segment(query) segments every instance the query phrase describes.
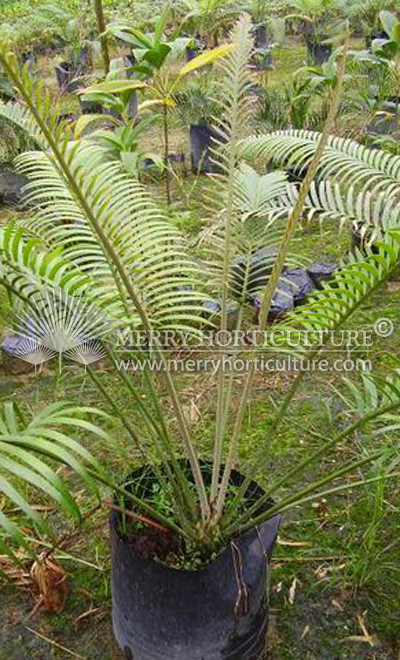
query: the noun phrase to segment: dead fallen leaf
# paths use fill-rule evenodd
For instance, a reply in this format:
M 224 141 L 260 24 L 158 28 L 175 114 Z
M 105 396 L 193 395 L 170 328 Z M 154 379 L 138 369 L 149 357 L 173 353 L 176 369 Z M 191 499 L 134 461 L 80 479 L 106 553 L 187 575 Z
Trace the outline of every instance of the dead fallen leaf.
M 30 574 L 33 581 L 38 592 L 38 606 L 45 611 L 55 613 L 61 612 L 65 603 L 67 592 L 67 574 L 61 566 L 56 560 L 45 557 L 40 557 L 32 566 Z
M 335 599 L 332 599 L 332 604 L 334 607 L 342 612 L 344 611 L 344 609 L 342 605 Z
M 368 631 L 366 626 L 364 617 L 360 615 L 357 616 L 358 623 L 364 635 L 357 635 L 346 637 L 341 640 L 343 642 L 357 642 L 366 643 L 370 645 L 371 647 L 375 647 L 376 643 L 374 638 Z

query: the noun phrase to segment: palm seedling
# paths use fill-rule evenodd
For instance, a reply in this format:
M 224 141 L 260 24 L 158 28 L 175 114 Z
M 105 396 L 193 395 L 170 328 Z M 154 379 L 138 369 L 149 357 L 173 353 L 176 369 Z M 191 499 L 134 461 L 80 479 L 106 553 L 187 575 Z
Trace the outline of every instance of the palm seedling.
M 233 19 L 238 12 L 237 6 L 230 0 L 180 0 L 179 4 L 182 14 L 184 11 L 183 24 L 194 35 L 199 35 L 203 42 L 208 43 L 211 36 L 211 44 L 214 48 L 218 45 L 220 32 L 223 26 Z
M 167 3 L 156 25 L 154 34 L 144 34 L 131 26 L 109 25 L 109 32 L 132 47 L 135 60 L 135 64 L 129 69 L 135 77 L 131 80 L 121 80 L 111 71 L 105 82 L 93 86 L 85 91 L 85 96 L 101 101 L 104 95 L 115 95 L 147 91 L 152 96 L 139 105 L 139 110 L 156 110 L 161 108 L 162 112 L 166 192 L 167 204 L 171 204 L 170 174 L 168 166 L 169 146 L 169 112 L 177 105 L 174 96 L 177 88 L 189 74 L 212 63 L 225 55 L 230 49 L 229 45 L 221 46 L 204 53 L 180 68 L 176 75 L 172 75 L 166 64 L 183 51 L 193 40 L 175 35 L 167 37 L 165 33 L 165 29 L 171 14 L 171 6 Z

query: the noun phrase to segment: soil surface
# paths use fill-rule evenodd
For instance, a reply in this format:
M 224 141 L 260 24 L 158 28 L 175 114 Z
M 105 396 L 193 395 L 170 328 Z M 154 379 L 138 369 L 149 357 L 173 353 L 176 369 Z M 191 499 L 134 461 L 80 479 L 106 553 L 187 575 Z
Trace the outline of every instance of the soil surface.
M 319 586 L 310 590 L 299 588 L 293 604 L 288 603 L 288 593 L 286 589 L 271 595 L 271 611 L 267 650 L 262 660 L 399 660 L 398 650 L 385 646 L 374 636 L 369 640 L 365 638 L 361 629 L 357 629 L 357 611 L 365 622 L 368 617 L 365 610 L 367 603 L 343 600 L 343 595 L 323 588 Z M 30 617 L 35 602 L 28 596 L 22 593 L 7 591 L 2 593 L 0 604 L 0 660 L 70 660 L 74 658 L 85 660 L 124 660 L 113 639 L 110 607 L 89 600 L 76 607 L 73 596 L 74 585 L 72 583 L 66 609 L 62 615 L 50 616 L 39 612 Z

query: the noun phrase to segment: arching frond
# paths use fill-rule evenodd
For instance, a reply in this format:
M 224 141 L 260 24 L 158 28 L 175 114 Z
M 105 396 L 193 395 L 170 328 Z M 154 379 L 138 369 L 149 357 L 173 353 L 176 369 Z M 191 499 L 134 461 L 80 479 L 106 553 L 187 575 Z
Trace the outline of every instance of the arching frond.
M 56 502 L 64 512 L 76 521 L 81 520 L 81 513 L 77 502 L 67 484 L 54 469 L 54 461 L 62 463 L 84 480 L 94 494 L 98 495 L 97 486 L 90 473 L 105 474 L 103 468 L 83 446 L 71 437 L 74 431 L 80 429 L 86 433 L 109 442 L 107 434 L 89 420 L 87 416 L 100 413 L 91 408 L 73 407 L 64 403 L 53 404 L 41 411 L 27 423 L 23 421 L 20 410 L 11 403 L 6 403 L 0 410 L 0 494 L 5 495 L 9 504 L 21 511 L 34 525 L 41 532 L 51 536 L 52 532 L 46 520 L 36 509 L 31 497 L 26 496 L 26 487 L 31 486 Z M 24 545 L 23 524 L 18 523 L 11 514 L 8 505 L 0 510 L 0 547 L 11 552 L 10 546 L 4 543 L 5 537 L 10 537 L 19 545 Z
M 337 395 L 345 404 L 345 413 L 353 417 L 356 416 L 360 418 L 374 411 L 380 407 L 386 407 L 400 399 L 400 371 L 398 369 L 387 372 L 383 377 L 375 374 L 367 373 L 362 373 L 359 380 L 356 382 L 347 378 L 342 379 L 344 386 L 339 389 L 334 388 Z M 393 419 L 393 415 L 388 414 L 380 418 L 379 432 L 394 430 L 392 426 Z M 400 424 L 399 415 L 394 416 L 397 424 L 396 428 L 399 428 Z
M 45 148 L 47 147 L 47 142 L 44 136 L 30 114 L 28 110 L 17 103 L 10 102 L 6 104 L 0 101 L 0 118 L 1 118 L 7 121 L 17 128 L 23 131 L 28 135 L 30 139 L 40 147 Z
M 21 298 L 27 300 L 31 296 L 45 287 L 58 288 L 70 293 L 90 289 L 90 277 L 78 268 L 72 268 L 71 264 L 64 258 L 60 249 L 48 250 L 47 245 L 43 246 L 40 240 L 29 235 L 15 224 L 11 223 L 5 227 L 0 227 L 0 281 Z
M 366 247 L 367 256 L 357 251 L 347 257 L 347 263 L 343 264 L 335 273 L 331 281 L 324 283 L 323 289 L 314 293 L 308 303 L 294 310 L 280 327 L 283 331 L 304 333 L 305 344 L 300 345 L 300 351 L 311 352 L 318 352 L 329 341 L 330 333 L 342 327 L 346 322 L 361 306 L 379 286 L 386 282 L 398 266 L 400 255 L 400 229 L 396 228 L 380 234 L 374 246 L 375 250 L 379 249 L 376 254 Z M 321 342 L 321 337 L 325 337 L 325 342 Z
M 79 185 L 83 199 L 79 203 L 68 182 L 46 153 L 30 152 L 22 155 L 17 161 L 18 170 L 30 179 L 27 189 L 27 201 L 37 210 L 37 214 L 27 225 L 31 232 L 45 239 L 48 245 L 54 249 L 63 249 L 63 257 L 69 263 L 90 274 L 98 304 L 112 306 L 114 317 L 130 316 L 132 323 L 138 312 L 125 296 L 121 296 L 110 254 L 101 242 L 88 219 L 86 207 L 91 209 L 100 230 L 123 266 L 152 325 L 166 329 L 174 327 L 190 327 L 200 312 L 201 293 L 194 294 L 191 289 L 201 281 L 200 270 L 188 255 L 181 235 L 151 199 L 141 184 L 124 173 L 119 163 L 104 163 L 102 149 L 87 142 L 65 144 L 64 151 L 72 176 Z M 45 181 L 46 193 L 42 187 Z
M 400 201 L 394 196 L 387 195 L 385 189 L 374 194 L 367 189 L 357 193 L 354 186 L 344 189 L 339 184 L 328 180 L 323 181 L 314 181 L 311 186 L 310 191 L 305 203 L 304 215 L 309 220 L 316 219 L 321 222 L 325 220 L 334 220 L 338 222 L 339 228 L 353 226 L 363 233 L 371 244 L 379 231 L 400 225 Z M 286 188 L 285 194 L 266 211 L 267 220 L 271 223 L 286 217 L 292 209 L 298 197 L 298 189 L 292 184 Z
M 353 140 L 331 136 L 318 168 L 317 175 L 319 179 L 329 179 L 342 185 L 356 185 L 368 190 L 374 194 L 384 191 L 387 196 L 400 194 L 400 157 L 391 155 L 380 150 L 366 148 Z M 248 138 L 242 143 L 241 152 L 245 158 L 267 161 L 272 161 L 278 166 L 285 168 L 293 168 L 300 172 L 304 172 L 308 166 L 314 153 L 321 133 L 302 130 L 275 131 L 267 135 Z

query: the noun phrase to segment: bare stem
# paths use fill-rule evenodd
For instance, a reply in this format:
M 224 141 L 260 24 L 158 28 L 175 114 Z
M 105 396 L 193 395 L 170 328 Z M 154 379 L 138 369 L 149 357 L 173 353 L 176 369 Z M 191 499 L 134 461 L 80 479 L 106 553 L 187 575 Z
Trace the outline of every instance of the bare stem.
M 302 216 L 306 200 L 323 154 L 336 118 L 340 102 L 347 58 L 348 39 L 338 69 L 338 80 L 332 104 L 320 139 L 293 209 L 289 216 L 285 231 L 280 244 L 275 262 L 264 293 L 260 311 L 259 323 L 260 331 L 264 332 L 266 328 L 268 315 L 275 292 L 284 267 L 291 242 Z M 235 455 L 238 442 L 242 428 L 245 410 L 251 394 L 255 371 L 255 364 L 253 360 L 249 370 L 237 414 L 235 429 L 231 443 L 218 498 L 217 515 L 218 519 L 222 514 Z M 238 499 L 244 495 L 251 482 L 251 478 L 249 475 L 245 480 L 238 495 Z
M 110 70 L 110 57 L 109 52 L 107 35 L 105 33 L 106 29 L 106 25 L 104 15 L 102 0 L 93 0 L 99 34 L 105 71 L 106 74 L 108 74 Z

